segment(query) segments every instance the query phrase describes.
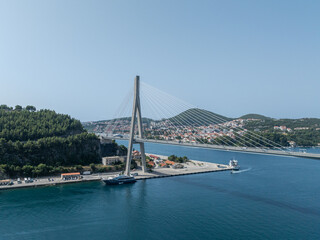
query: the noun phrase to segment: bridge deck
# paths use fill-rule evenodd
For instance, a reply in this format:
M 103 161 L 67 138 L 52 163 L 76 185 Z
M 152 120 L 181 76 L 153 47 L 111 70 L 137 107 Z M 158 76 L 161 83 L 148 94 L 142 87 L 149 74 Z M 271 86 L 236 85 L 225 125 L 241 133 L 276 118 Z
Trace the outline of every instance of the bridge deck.
M 161 144 L 175 145 L 182 146 L 201 148 L 212 149 L 224 151 L 241 152 L 256 154 L 274 155 L 283 156 L 287 156 L 303 158 L 308 158 L 313 159 L 320 160 L 320 154 L 309 153 L 299 152 L 294 152 L 281 150 L 267 149 L 257 148 L 243 147 L 225 146 L 209 144 L 191 143 L 186 143 L 170 141 L 161 140 L 147 139 L 142 139 L 136 138 L 135 141 L 136 143 L 143 142 L 147 142 Z M 104 139 L 123 140 L 128 140 L 127 138 L 113 137 L 103 137 Z

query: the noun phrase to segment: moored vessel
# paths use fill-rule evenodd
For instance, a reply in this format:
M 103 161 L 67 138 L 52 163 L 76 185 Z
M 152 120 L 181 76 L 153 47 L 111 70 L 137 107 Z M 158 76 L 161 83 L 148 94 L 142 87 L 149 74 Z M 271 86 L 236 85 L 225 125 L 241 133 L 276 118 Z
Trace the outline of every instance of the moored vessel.
M 102 179 L 102 181 L 108 185 L 115 185 L 126 184 L 135 183 L 136 181 L 136 180 L 133 176 L 121 175 L 117 175 L 114 177 L 110 177 L 107 179 Z
M 232 167 L 233 172 L 234 171 L 238 171 L 240 168 L 239 164 L 238 166 L 238 161 L 234 159 L 233 159 L 229 161 L 229 166 Z

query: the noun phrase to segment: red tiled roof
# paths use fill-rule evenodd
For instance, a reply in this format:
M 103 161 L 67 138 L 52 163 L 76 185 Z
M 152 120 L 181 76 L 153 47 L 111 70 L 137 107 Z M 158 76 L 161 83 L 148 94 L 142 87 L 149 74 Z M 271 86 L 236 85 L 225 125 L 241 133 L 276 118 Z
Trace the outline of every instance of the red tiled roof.
M 174 165 L 175 163 L 175 162 L 168 160 L 166 160 L 165 163 L 170 165 Z
M 155 164 L 153 161 L 149 161 L 148 164 L 152 166 L 156 165 Z
M 80 173 L 78 172 L 74 173 L 64 173 L 60 175 L 63 176 L 67 176 L 76 175 L 80 175 Z

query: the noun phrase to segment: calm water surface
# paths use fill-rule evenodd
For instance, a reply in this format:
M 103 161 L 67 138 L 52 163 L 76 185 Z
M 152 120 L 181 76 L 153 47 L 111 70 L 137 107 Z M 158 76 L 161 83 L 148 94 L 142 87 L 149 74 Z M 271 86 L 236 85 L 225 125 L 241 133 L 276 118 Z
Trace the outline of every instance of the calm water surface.
M 192 159 L 226 164 L 230 158 L 237 157 L 242 169 L 248 170 L 234 175 L 227 172 L 213 173 L 140 181 L 133 185 L 109 187 L 99 182 L 40 188 L 4 191 L 0 192 L 0 240 L 20 239 L 90 239 L 94 240 L 119 239 L 320 239 L 320 161 L 304 159 L 225 152 L 201 149 L 151 144 L 146 144 L 147 152 L 168 155 L 172 154 L 185 155 Z

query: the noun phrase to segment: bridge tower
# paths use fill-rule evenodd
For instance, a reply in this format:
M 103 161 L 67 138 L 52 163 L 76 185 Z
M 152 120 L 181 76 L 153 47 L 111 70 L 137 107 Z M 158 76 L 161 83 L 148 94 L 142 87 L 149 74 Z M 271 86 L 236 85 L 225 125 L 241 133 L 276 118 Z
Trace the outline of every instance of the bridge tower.
M 146 172 L 146 160 L 145 153 L 144 142 L 136 142 L 135 139 L 135 128 L 136 122 L 137 120 L 138 132 L 138 137 L 141 138 L 143 137 L 142 119 L 141 116 L 140 94 L 140 79 L 137 75 L 134 81 L 134 91 L 133 108 L 131 122 L 129 141 L 127 157 L 126 162 L 125 175 L 130 175 L 130 171 L 132 156 L 133 144 L 139 144 L 140 146 L 141 158 L 142 164 L 142 168 L 143 172 Z

